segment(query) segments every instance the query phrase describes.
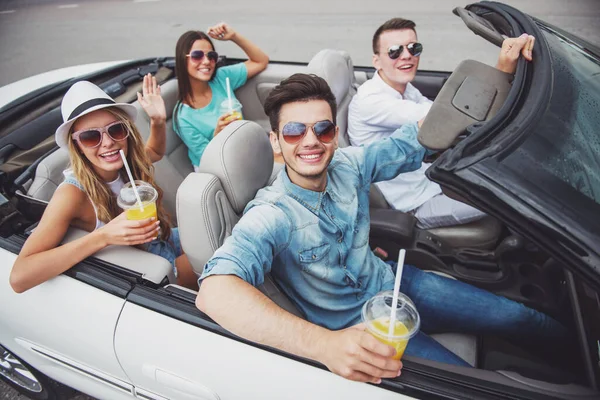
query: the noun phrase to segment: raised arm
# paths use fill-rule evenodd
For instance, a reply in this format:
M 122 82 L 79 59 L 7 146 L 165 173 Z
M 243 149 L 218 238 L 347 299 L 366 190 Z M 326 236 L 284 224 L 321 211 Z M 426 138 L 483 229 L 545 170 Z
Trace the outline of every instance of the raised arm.
M 350 379 L 378 383 L 382 377 L 397 377 L 402 363 L 390 358 L 394 353 L 394 349 L 377 341 L 360 326 L 339 331 L 331 331 L 294 316 L 278 306 L 253 286 L 262 284 L 265 273 L 270 271 L 274 253 L 287 242 L 290 229 L 286 222 L 287 218 L 280 209 L 270 208 L 261 213 L 253 209 L 246 213 L 224 244 L 206 265 L 196 302 L 197 307 L 227 329 L 241 337 L 323 363 L 333 372 Z
M 10 276 L 10 284 L 15 292 L 20 293 L 32 288 L 62 273 L 81 261 L 110 244 L 126 244 L 135 245 L 149 242 L 157 236 L 158 226 L 150 223 L 150 219 L 139 221 L 127 221 L 123 214 L 103 227 L 83 237 L 63 245 L 59 245 L 72 222 L 80 217 L 83 209 L 89 201 L 84 193 L 72 185 L 63 185 L 58 188 L 47 207 L 39 224 L 25 243 L 13 266 Z
M 249 79 L 261 72 L 267 67 L 270 58 L 257 46 L 249 40 L 235 31 L 226 23 L 220 23 L 210 28 L 209 28 L 207 32 L 209 36 L 216 40 L 230 40 L 237 44 L 245 53 L 249 59 L 245 63 L 248 72 L 247 79 Z
M 148 156 L 152 162 L 156 162 L 163 158 L 166 151 L 166 110 L 164 101 L 161 95 L 161 91 L 154 76 L 147 74 L 144 78 L 143 83 L 142 94 L 137 94 L 139 103 L 150 118 L 150 135 L 146 144 L 145 149 Z

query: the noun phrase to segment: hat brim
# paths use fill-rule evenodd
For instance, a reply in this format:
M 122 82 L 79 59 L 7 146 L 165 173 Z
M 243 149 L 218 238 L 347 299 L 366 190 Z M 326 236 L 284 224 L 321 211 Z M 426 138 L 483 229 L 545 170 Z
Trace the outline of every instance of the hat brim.
M 66 121 L 57 128 L 55 135 L 55 140 L 58 146 L 62 148 L 66 148 L 68 142 L 67 140 L 69 131 L 73 123 L 79 118 L 94 111 L 107 108 L 112 107 L 118 108 L 125 112 L 132 120 L 135 124 L 135 122 L 138 112 L 135 106 L 131 104 L 125 103 L 116 103 L 112 104 L 103 104 L 91 107 L 70 120 Z

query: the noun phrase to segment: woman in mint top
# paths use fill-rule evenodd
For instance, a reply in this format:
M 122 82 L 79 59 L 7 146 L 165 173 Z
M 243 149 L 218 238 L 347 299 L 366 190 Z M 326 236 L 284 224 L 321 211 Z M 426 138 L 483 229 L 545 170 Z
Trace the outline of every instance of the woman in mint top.
M 233 120 L 228 113 L 221 115 L 220 104 L 227 99 L 226 78 L 229 78 L 232 92 L 243 85 L 246 81 L 265 69 L 269 60 L 267 55 L 251 42 L 223 22 L 208 29 L 208 35 L 200 31 L 188 31 L 179 38 L 176 47 L 176 72 L 178 79 L 179 98 L 174 110 L 174 129 L 188 148 L 188 154 L 193 166 L 197 168 L 205 148 L 211 139 Z M 243 63 L 217 68 L 216 63 L 219 56 L 215 51 L 211 38 L 218 40 L 229 40 L 235 43 L 245 52 L 249 59 Z

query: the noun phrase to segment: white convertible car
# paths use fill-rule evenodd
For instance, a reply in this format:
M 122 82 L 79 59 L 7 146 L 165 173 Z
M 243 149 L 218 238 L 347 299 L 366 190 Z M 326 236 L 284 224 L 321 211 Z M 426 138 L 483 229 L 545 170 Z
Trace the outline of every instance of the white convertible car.
M 550 347 L 544 354 L 497 337 L 450 332 L 433 336 L 475 368 L 457 367 L 406 356 L 402 376 L 374 385 L 348 381 L 328 371 L 323 365 L 234 336 L 195 308 L 195 293 L 176 285 L 168 261 L 135 248 L 113 246 L 103 250 L 50 281 L 19 295 L 7 283 L 12 264 L 55 190 L 69 161 L 66 153 L 55 146 L 53 133 L 61 121 L 59 106 L 62 95 L 76 79 L 92 80 L 117 100 L 133 102 L 144 74 L 150 71 L 158 77 L 170 113 L 178 95 L 173 59 L 148 59 L 120 63 L 86 75 L 44 86 L 7 104 L 0 111 L 0 378 L 33 399 L 62 398 L 53 380 L 101 399 L 397 399 L 401 398 L 538 399 L 599 399 L 600 379 L 600 81 L 599 48 L 502 4 L 483 2 L 455 10 L 469 28 L 496 46 L 504 36 L 519 36 L 523 31 L 537 36 L 534 62 L 521 61 L 511 82 L 492 67 L 468 60 L 451 73 L 419 71 L 415 85 L 435 102 L 418 138 L 425 146 L 442 152 L 427 173 L 446 190 L 485 211 L 489 217 L 471 224 L 425 231 L 415 227 L 414 217 L 391 209 L 376 190 L 372 189 L 370 243 L 394 259 L 400 247 L 407 248 L 407 262 L 445 274 L 521 302 L 555 317 L 570 327 L 577 351 L 560 355 Z M 165 203 L 180 228 L 183 247 L 197 272 L 230 232 L 247 203 L 261 187 L 269 184 L 274 171 L 267 135 L 268 122 L 261 106 L 272 87 L 295 72 L 311 72 L 326 78 L 337 98 L 341 145 L 347 145 L 346 126 L 348 104 L 357 87 L 373 75 L 373 68 L 354 67 L 345 52 L 324 49 L 308 64 L 274 63 L 236 92 L 247 119 L 230 125 L 205 151 L 214 159 L 194 174 L 183 144 L 168 124 L 168 153 L 156 166 L 157 181 L 165 193 Z M 289 312 L 300 313 L 271 279 L 260 289 Z M 136 124 L 147 138 L 149 122 L 141 111 Z M 64 239 L 65 243 L 87 233 L 72 228 Z M 242 60 L 222 59 L 225 64 Z

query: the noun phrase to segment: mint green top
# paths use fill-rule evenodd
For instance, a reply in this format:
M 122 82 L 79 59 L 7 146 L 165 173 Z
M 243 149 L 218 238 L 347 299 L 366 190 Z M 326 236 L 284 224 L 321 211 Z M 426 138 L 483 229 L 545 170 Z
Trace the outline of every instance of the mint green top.
M 247 79 L 247 69 L 245 63 L 240 63 L 229 66 L 218 68 L 215 77 L 208 83 L 212 91 L 212 98 L 209 104 L 202 108 L 195 109 L 185 104 L 182 105 L 177 116 L 177 121 L 173 125 L 175 131 L 188 148 L 188 155 L 193 165 L 198 166 L 203 153 L 207 145 L 213 137 L 218 118 L 220 117 L 220 106 L 223 101 L 227 99 L 226 77 L 229 77 L 231 87 L 232 91 L 244 85 Z M 236 95 L 232 93 L 234 100 Z M 178 102 L 175 107 L 177 110 Z

